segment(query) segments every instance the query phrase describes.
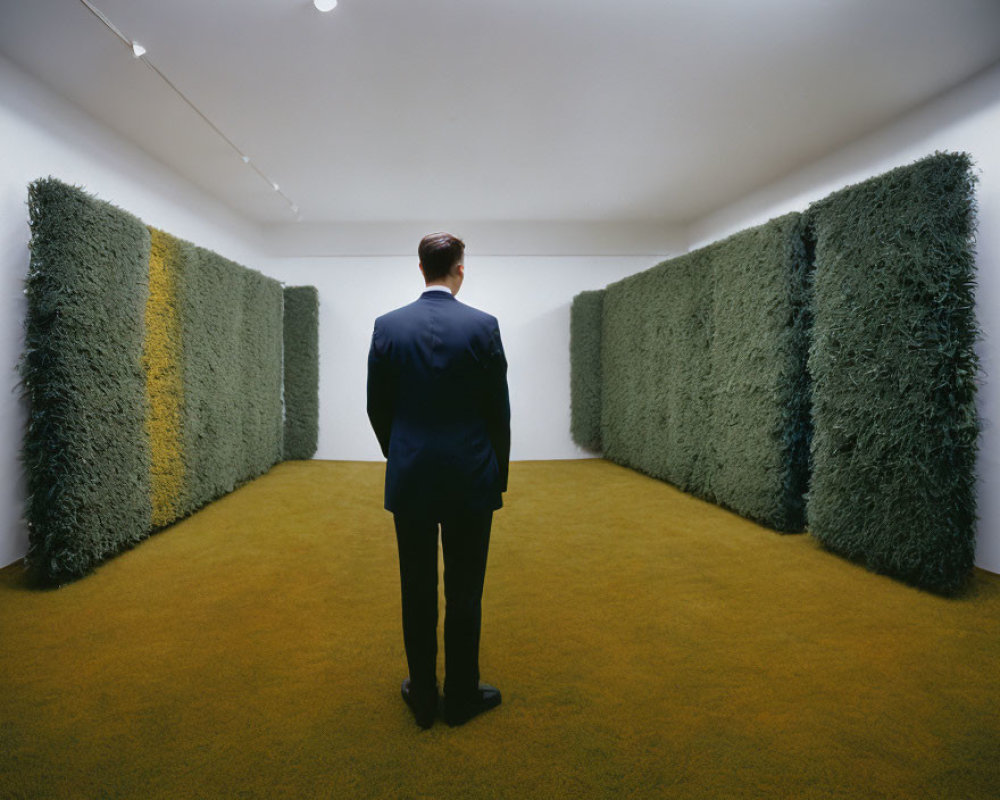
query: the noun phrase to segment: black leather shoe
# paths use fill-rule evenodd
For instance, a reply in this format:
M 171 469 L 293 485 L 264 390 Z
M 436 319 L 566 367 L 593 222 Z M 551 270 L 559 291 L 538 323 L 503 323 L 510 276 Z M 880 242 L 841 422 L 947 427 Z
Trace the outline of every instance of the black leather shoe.
M 438 699 L 437 687 L 431 692 L 420 693 L 412 690 L 410 677 L 402 681 L 401 693 L 404 700 L 414 715 L 417 725 L 424 730 L 432 726 L 437 713 Z
M 446 695 L 443 704 L 443 716 L 446 723 L 452 727 L 461 725 L 483 712 L 490 710 L 500 705 L 502 701 L 501 693 L 498 688 L 484 683 L 479 683 L 477 691 L 471 697 L 458 700 L 451 699 Z

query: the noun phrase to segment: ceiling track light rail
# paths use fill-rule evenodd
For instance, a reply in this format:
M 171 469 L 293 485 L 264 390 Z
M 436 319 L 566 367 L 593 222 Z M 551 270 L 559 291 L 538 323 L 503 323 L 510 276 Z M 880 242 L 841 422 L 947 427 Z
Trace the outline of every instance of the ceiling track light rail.
M 78 0 L 124 44 L 136 59 L 140 60 L 149 68 L 179 97 L 239 156 L 243 163 L 247 165 L 277 193 L 286 203 L 298 221 L 302 221 L 299 206 L 279 187 L 278 183 L 267 175 L 221 130 L 146 56 L 146 48 L 136 41 L 129 38 L 102 12 L 88 0 Z

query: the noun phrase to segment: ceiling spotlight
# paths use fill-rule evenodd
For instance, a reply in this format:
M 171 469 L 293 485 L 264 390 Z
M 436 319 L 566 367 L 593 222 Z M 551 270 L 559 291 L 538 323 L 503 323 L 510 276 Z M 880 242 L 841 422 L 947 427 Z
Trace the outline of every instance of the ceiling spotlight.
M 243 163 L 248 164 L 250 163 L 250 159 L 248 155 L 243 155 L 241 156 Z
M 313 0 L 314 7 L 322 12 L 328 12 L 337 7 L 337 0 Z
M 142 56 L 146 53 L 146 48 L 136 41 L 132 41 L 131 45 L 133 54 L 136 58 L 140 58 Z
M 280 190 L 280 188 L 278 184 L 276 183 L 272 183 L 272 184 L 274 191 L 279 192 Z

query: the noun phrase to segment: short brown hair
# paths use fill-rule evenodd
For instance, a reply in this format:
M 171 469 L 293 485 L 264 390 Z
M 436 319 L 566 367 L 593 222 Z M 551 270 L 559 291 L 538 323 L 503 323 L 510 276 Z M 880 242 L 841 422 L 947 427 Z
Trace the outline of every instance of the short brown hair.
M 421 265 L 427 281 L 439 280 L 445 277 L 455 265 L 461 262 L 464 254 L 465 245 L 462 240 L 448 233 L 440 232 L 426 235 L 421 241 L 418 250 Z

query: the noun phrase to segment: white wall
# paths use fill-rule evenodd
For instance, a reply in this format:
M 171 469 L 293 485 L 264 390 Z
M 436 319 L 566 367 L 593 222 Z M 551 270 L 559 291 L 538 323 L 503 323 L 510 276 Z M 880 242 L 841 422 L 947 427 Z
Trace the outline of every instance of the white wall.
M 261 253 L 259 231 L 153 159 L 0 57 L 0 137 L 5 155 L 0 161 L 0 327 L 0 441 L 5 443 L 0 456 L 0 567 L 23 557 L 27 547 L 27 533 L 21 518 L 25 488 L 18 456 L 26 415 L 17 387 L 16 364 L 22 348 L 25 307 L 22 283 L 28 269 L 27 183 L 49 175 L 77 185 L 129 211 L 151 224 L 267 273 L 267 260 Z
M 693 224 L 688 235 L 694 248 L 789 211 L 800 210 L 833 191 L 940 150 L 970 152 L 977 166 L 980 180 L 977 190 L 978 206 L 977 265 L 978 271 L 977 316 L 984 335 L 978 345 L 982 366 L 978 405 L 983 427 L 978 467 L 978 503 L 980 519 L 977 538 L 977 565 L 1000 574 L 1000 442 L 1000 248 L 1000 67 L 994 67 L 958 88 L 876 132 Z
M 276 257 L 413 256 L 420 238 L 428 232 L 447 229 L 467 242 L 470 256 L 531 256 L 644 256 L 655 260 L 658 254 L 683 252 L 687 244 L 685 226 L 665 224 L 661 221 L 603 222 L 530 221 L 478 222 L 450 220 L 392 223 L 364 222 L 360 223 L 290 224 L 264 226 L 265 248 Z
M 569 430 L 569 311 L 572 297 L 582 290 L 603 288 L 608 283 L 647 268 L 668 256 L 476 256 L 474 238 L 467 238 L 466 278 L 458 299 L 498 316 L 508 362 L 512 417 L 512 458 L 517 460 L 589 457 L 571 441 Z M 410 256 L 296 258 L 273 265 L 271 274 L 289 284 L 311 284 L 318 287 L 320 300 L 320 426 L 317 459 L 378 460 L 382 457 L 366 416 L 365 403 L 367 357 L 374 318 L 415 299 L 423 288 L 415 253 Z M 420 236 L 412 241 L 414 251 Z

